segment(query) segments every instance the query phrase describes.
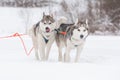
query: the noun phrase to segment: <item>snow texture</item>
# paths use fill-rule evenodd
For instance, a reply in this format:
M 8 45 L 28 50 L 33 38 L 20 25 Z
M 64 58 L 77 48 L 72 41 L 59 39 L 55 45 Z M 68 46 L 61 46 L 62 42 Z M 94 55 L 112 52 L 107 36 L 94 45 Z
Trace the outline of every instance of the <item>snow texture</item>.
M 0 80 L 42 80 L 40 79 L 47 80 L 51 80 L 49 79 L 56 80 L 100 80 L 120 80 L 120 41 L 120 37 L 118 36 L 89 36 L 86 41 L 86 43 L 84 47 L 84 50 L 82 51 L 79 63 L 75 63 L 71 62 L 71 63 L 58 62 L 57 59 L 58 53 L 57 48 L 55 42 L 53 45 L 50 54 L 49 60 L 45 62 L 37 61 L 34 56 L 34 51 L 29 55 L 31 56 L 26 56 L 26 55 L 22 46 L 20 42 L 19 38 L 15 37 L 17 38 L 1 39 L 0 42 Z M 28 51 L 32 46 L 32 42 L 30 37 L 26 36 L 22 37 L 24 40 Z M 74 59 L 75 51 L 74 49 L 71 53 L 72 60 Z
M 26 56 L 25 52 L 21 43 L 20 42 L 19 38 L 16 37 L 12 38 L 0 39 L 0 80 L 120 80 L 120 36 L 89 36 L 86 41 L 83 51 L 82 51 L 79 63 L 72 63 L 74 62 L 69 63 L 59 62 L 57 61 L 58 53 L 57 48 L 55 43 L 54 43 L 50 52 L 50 56 L 48 61 L 44 62 L 38 61 L 35 58 L 34 53 L 34 49 L 30 55 L 31 56 Z M 39 9 L 40 8 L 31 9 L 17 8 L 0 8 L 0 37 L 5 36 L 11 35 L 16 32 L 23 33 L 25 33 L 27 29 L 40 20 L 42 16 L 41 16 L 43 11 L 47 12 L 49 8 Z M 28 36 L 23 36 L 24 41 L 28 51 L 29 51 L 32 46 L 32 42 L 30 37 Z M 75 54 L 75 53 L 74 49 L 71 53 L 72 62 L 73 61 Z

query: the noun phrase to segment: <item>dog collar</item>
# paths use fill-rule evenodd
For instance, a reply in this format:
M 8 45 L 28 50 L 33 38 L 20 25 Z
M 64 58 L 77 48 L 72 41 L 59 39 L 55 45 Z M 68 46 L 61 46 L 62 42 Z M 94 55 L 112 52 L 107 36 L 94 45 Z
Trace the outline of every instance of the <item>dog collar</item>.
M 54 30 L 50 31 L 52 32 L 47 33 L 41 30 L 39 32 L 42 36 L 46 44 L 47 44 L 49 40 L 50 34 L 54 32 Z

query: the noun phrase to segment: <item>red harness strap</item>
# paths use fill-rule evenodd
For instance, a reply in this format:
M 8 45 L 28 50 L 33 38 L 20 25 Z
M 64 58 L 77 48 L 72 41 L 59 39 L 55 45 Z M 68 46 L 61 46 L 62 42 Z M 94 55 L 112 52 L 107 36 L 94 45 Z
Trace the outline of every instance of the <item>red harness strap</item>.
M 62 35 L 66 35 L 66 32 L 62 31 L 58 30 L 60 29 L 55 29 L 56 32 L 62 34 Z
M 0 37 L 0 39 L 8 38 L 15 37 L 19 37 L 19 38 L 21 42 L 25 52 L 28 57 L 34 48 L 33 46 L 28 52 L 26 46 L 21 36 L 27 35 L 25 34 L 14 33 L 13 35 L 2 37 Z
M 60 34 L 66 35 L 66 32 L 60 32 Z

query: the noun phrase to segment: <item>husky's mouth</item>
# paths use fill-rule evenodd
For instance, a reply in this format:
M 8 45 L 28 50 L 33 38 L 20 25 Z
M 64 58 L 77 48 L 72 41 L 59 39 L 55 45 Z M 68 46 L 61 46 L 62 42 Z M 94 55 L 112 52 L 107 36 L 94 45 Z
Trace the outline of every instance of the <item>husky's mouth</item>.
M 50 28 L 46 27 L 46 31 L 47 33 L 50 32 Z

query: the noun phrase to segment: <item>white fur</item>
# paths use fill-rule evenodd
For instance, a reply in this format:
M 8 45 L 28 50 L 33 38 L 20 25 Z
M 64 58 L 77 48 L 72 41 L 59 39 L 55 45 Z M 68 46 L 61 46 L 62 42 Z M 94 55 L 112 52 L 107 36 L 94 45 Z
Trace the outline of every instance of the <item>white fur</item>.
M 44 24 L 40 22 L 40 24 L 39 28 L 40 26 L 39 30 L 37 29 L 39 32 L 38 31 L 35 37 L 34 32 L 34 27 L 32 27 L 32 29 L 30 31 L 33 43 L 33 44 L 35 51 L 35 56 L 37 60 L 43 60 L 41 61 L 48 60 L 50 50 L 53 43 L 55 39 L 55 32 L 51 30 L 54 30 L 56 26 L 55 23 L 54 23 L 48 26 L 52 26 L 50 27 L 51 31 L 49 33 L 45 33 L 45 31 L 44 31 L 46 26 L 47 26 L 49 25 L 44 25 Z M 45 40 L 44 40 L 43 36 L 47 39 L 49 39 L 48 43 L 46 44 Z
M 79 27 L 78 29 L 74 29 L 73 31 L 73 35 L 71 36 L 71 40 L 68 39 L 67 41 L 67 45 L 68 45 L 70 46 L 66 46 L 66 50 L 64 58 L 65 62 L 69 62 L 70 60 L 70 51 L 75 48 L 77 49 L 76 55 L 75 62 L 78 62 L 80 57 L 80 54 L 83 48 L 85 41 L 85 39 L 88 34 L 88 30 L 85 30 L 87 29 L 83 26 Z M 85 36 L 82 38 L 80 38 L 80 34 L 81 35 Z M 78 45 L 76 48 L 75 45 Z M 78 31 L 79 28 L 80 31 Z
M 74 62 L 78 62 L 80 58 L 80 54 L 83 48 L 84 44 L 85 41 L 83 40 L 76 42 L 78 41 L 73 41 L 71 42 L 68 38 L 67 43 L 67 45 L 70 45 L 68 46 L 66 46 L 66 48 L 64 56 L 64 61 L 66 62 L 70 62 L 71 61 L 70 58 L 70 53 L 72 49 L 76 49 L 77 50 L 76 55 Z M 75 45 L 79 45 L 77 47 L 73 46 Z
M 83 38 L 83 39 L 86 38 L 87 34 L 88 36 L 88 32 L 85 27 L 81 26 L 81 27 L 77 29 L 74 29 L 73 34 L 72 38 L 73 37 L 75 39 L 80 40 L 81 39 L 80 36 L 81 35 L 85 36 Z M 79 29 L 80 31 L 77 30 Z M 85 31 L 84 32 L 84 30 L 85 30 Z
M 73 36 L 72 34 L 71 39 L 66 38 L 64 39 L 67 39 L 66 42 L 61 40 L 60 43 L 59 47 L 58 45 L 59 50 L 58 48 L 59 52 L 59 61 L 63 60 L 62 59 L 62 49 L 66 43 L 65 49 L 64 60 L 66 62 L 70 62 L 71 61 L 70 58 L 70 53 L 72 49 L 76 49 L 76 56 L 74 61 L 77 62 L 78 62 L 80 58 L 80 54 L 83 48 L 85 41 L 85 40 L 88 35 L 88 31 L 85 25 L 81 25 L 80 27 L 76 29 L 76 27 L 73 31 Z M 80 37 L 80 35 L 83 35 L 83 38 Z M 77 19 L 76 22 L 78 22 Z

